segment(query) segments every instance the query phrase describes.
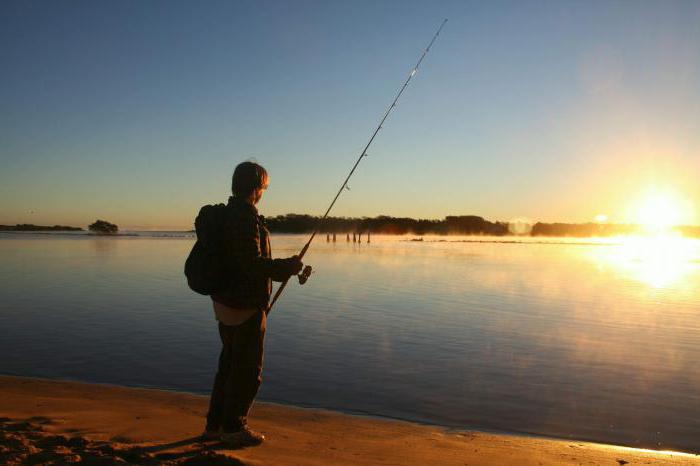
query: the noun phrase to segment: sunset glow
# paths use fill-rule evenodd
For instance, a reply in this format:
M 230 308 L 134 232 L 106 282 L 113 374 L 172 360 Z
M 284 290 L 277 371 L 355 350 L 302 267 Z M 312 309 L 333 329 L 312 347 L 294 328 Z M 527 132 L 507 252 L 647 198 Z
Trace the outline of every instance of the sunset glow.
M 690 223 L 692 220 L 692 206 L 690 202 L 671 189 L 652 188 L 646 191 L 633 206 L 631 210 L 630 221 L 640 225 L 649 233 L 662 233 L 668 231 L 671 227 Z

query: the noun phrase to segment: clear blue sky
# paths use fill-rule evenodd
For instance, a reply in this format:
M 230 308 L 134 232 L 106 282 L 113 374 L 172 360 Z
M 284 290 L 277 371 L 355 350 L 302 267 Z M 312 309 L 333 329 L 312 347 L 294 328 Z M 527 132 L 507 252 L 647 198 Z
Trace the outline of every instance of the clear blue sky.
M 189 228 L 200 204 L 226 200 L 232 170 L 238 162 L 253 157 L 270 171 L 271 185 L 259 208 L 264 214 L 322 213 L 392 98 L 442 19 L 450 18 L 442 34 L 356 174 L 333 214 L 355 216 L 387 215 L 438 218 L 452 214 L 475 214 L 502 221 L 521 216 L 538 220 L 587 221 L 600 212 L 621 221 L 630 202 L 651 185 L 665 186 L 696 207 L 700 198 L 700 2 L 649 1 L 377 2 L 277 2 L 5 1 L 0 4 L 0 223 L 87 224 L 101 217 L 128 228 Z M 700 223 L 696 214 L 686 221 Z

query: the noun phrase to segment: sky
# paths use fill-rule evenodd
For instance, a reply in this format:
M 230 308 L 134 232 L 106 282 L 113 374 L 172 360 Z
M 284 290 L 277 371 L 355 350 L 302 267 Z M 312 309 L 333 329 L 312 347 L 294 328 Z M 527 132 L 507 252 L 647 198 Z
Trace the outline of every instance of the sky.
M 456 1 L 452 2 L 366 1 L 221 1 L 193 2 L 5 1 L 0 6 L 0 224 L 31 223 L 85 226 L 99 217 L 130 229 L 189 229 L 201 205 L 227 201 L 234 166 L 251 158 L 267 168 L 271 184 L 258 208 L 267 216 L 289 213 L 322 214 L 367 142 L 377 123 L 444 17 L 448 23 L 349 184 L 332 213 L 338 216 L 388 215 L 438 219 L 448 215 L 479 215 L 489 219 L 585 222 L 603 214 L 611 221 L 627 221 L 637 199 L 656 189 L 683 205 L 682 223 L 700 224 L 700 10 L 700 1 Z

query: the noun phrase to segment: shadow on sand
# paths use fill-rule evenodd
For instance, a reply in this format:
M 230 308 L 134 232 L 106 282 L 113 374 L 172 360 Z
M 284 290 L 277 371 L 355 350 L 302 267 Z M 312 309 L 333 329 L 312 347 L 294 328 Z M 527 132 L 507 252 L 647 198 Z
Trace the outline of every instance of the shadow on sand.
M 116 438 L 109 442 L 91 441 L 81 436 L 56 435 L 45 431 L 44 426 L 52 424 L 50 419 L 42 417 L 33 417 L 28 419 L 18 420 L 0 417 L 0 464 L 10 465 L 31 464 L 68 464 L 72 463 L 96 465 L 185 465 L 196 466 L 200 465 L 233 466 L 246 464 L 237 458 L 220 453 L 215 450 L 232 449 L 217 441 L 202 441 L 201 437 L 193 437 L 173 442 L 143 446 L 139 445 L 135 446 L 118 443 L 120 439 Z

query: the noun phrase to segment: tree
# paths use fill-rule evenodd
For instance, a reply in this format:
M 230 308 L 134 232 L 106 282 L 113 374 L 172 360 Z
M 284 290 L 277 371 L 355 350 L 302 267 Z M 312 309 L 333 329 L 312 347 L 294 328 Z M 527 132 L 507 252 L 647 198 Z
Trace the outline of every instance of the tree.
M 117 233 L 118 229 L 118 225 L 102 220 L 98 220 L 92 224 L 88 227 L 90 231 L 100 234 L 113 234 Z

